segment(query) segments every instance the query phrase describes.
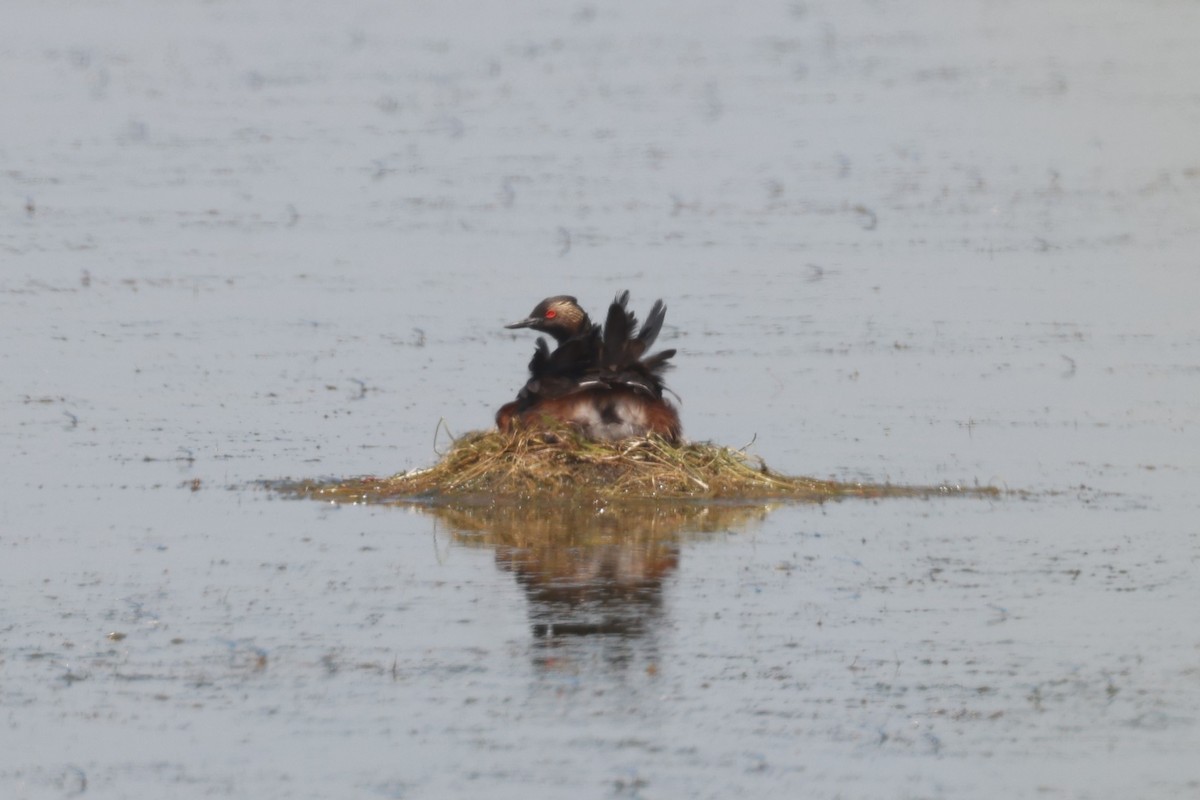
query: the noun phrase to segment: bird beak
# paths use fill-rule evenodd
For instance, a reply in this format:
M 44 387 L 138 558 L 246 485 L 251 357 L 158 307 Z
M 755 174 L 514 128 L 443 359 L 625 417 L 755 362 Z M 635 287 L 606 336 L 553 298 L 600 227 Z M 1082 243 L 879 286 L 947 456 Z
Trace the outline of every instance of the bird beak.
M 535 317 L 529 317 L 529 318 L 510 324 L 503 326 L 507 329 L 517 329 L 530 327 L 539 321 L 539 319 Z

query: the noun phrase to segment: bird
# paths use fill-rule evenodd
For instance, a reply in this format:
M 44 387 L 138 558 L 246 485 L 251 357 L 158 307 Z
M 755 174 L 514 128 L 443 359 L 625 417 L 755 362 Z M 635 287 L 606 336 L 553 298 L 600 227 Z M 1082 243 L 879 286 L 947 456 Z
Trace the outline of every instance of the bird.
M 577 430 L 585 438 L 606 442 L 654 434 L 671 443 L 678 443 L 683 433 L 677 410 L 663 394 L 669 392 L 662 378 L 677 350 L 669 349 L 646 355 L 660 333 L 667 309 L 661 299 L 655 302 L 640 329 L 635 314 L 628 309 L 629 291 L 619 292 L 610 306 L 603 326 L 594 323 L 572 295 L 548 296 L 524 319 L 504 327 L 511 329 L 529 328 L 550 335 L 557 345 L 552 351 L 543 337 L 539 337 L 529 367 L 529 377 L 515 400 L 502 406 L 496 414 L 497 426 L 504 431 L 533 427 L 541 423 L 564 424 Z

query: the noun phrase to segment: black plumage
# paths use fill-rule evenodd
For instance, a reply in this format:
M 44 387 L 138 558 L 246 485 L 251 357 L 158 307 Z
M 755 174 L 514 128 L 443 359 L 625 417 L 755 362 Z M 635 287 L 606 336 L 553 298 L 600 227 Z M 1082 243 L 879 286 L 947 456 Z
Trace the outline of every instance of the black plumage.
M 662 377 L 676 351 L 669 349 L 644 357 L 660 333 L 667 309 L 660 299 L 652 306 L 645 323 L 639 327 L 635 314 L 628 309 L 629 291 L 620 292 L 609 307 L 604 326 L 594 325 L 573 297 L 562 295 L 544 299 L 526 319 L 506 327 L 531 328 L 553 335 L 558 345 L 553 351 L 540 337 L 529 365 L 530 377 L 514 402 L 505 405 L 496 416 L 501 428 L 529 422 L 542 414 L 576 425 L 593 438 L 612 439 L 654 432 L 673 440 L 679 436 L 679 422 L 674 407 L 662 397 L 666 387 Z

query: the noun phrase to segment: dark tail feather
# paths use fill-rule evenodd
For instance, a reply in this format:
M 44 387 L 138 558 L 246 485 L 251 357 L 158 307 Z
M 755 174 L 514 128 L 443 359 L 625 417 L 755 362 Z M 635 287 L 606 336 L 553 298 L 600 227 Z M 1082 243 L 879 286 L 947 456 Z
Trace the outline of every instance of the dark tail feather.
M 609 309 L 603 333 L 602 366 L 615 366 L 623 364 L 625 345 L 630 339 L 637 320 L 626 308 L 630 292 L 626 291 L 618 294 Z
M 657 353 L 641 361 L 641 365 L 652 374 L 658 374 L 672 367 L 672 364 L 666 363 L 678 352 L 674 349 L 669 349 Z
M 637 338 L 640 344 L 640 351 L 639 355 L 649 349 L 656 339 L 660 331 L 665 318 L 666 308 L 661 300 L 657 300 L 650 311 Z

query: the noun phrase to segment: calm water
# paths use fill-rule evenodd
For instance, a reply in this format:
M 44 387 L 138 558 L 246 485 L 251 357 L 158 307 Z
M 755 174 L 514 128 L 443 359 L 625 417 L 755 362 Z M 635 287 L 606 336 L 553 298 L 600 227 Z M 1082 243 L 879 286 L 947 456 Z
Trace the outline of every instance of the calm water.
M 9 12 L 0 28 L 0 441 L 6 498 L 0 505 L 0 797 L 338 797 L 1191 798 L 1200 794 L 1200 327 L 1194 310 L 1200 293 L 1199 7 L 1183 2 L 776 3 L 511 4 L 449 10 L 436 3 L 115 3 L 48 2 Z M 286 501 L 253 487 L 258 479 L 388 473 L 431 463 L 440 418 L 456 433 L 483 427 L 521 384 L 533 337 L 502 329 L 545 295 L 569 291 L 596 309 L 625 287 L 642 313 L 659 296 L 670 306 L 662 345 L 680 349 L 672 379 L 690 437 L 752 447 L 778 470 L 851 479 L 987 483 L 1031 492 L 998 500 L 896 500 L 689 513 L 605 508 L 523 519 Z

